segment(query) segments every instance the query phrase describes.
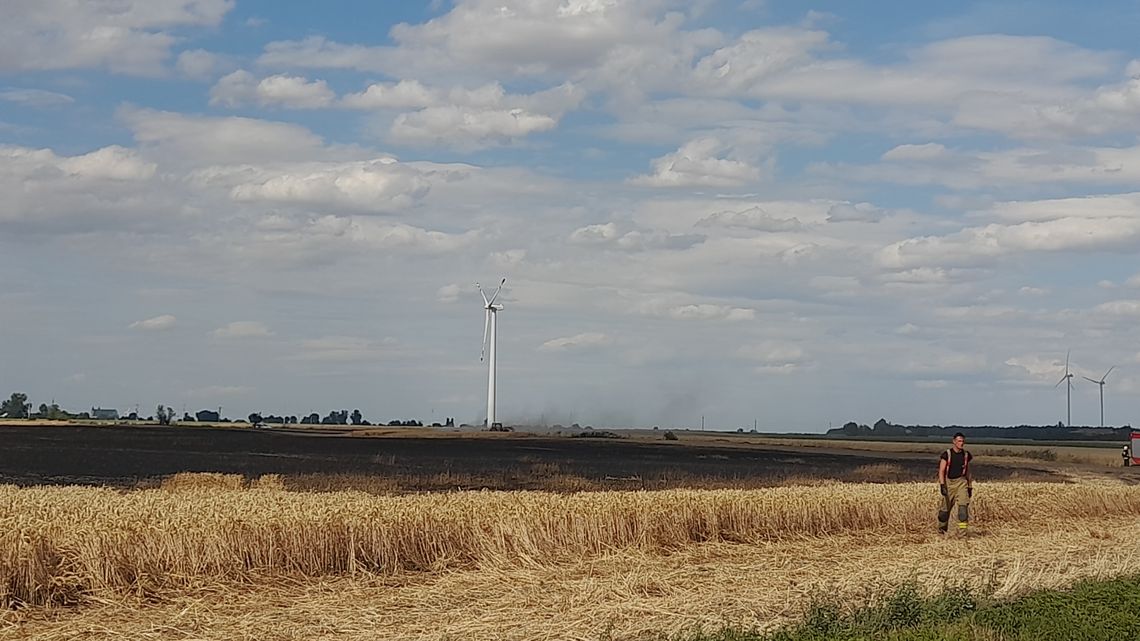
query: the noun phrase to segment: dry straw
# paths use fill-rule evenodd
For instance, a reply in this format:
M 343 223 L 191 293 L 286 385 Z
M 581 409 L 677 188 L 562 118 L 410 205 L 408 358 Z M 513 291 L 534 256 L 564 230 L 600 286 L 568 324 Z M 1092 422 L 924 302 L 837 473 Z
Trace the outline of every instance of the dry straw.
M 150 594 L 203 581 L 259 582 L 268 576 L 296 578 L 362 573 L 385 575 L 483 566 L 544 567 L 622 550 L 652 553 L 681 550 L 699 541 L 757 543 L 861 532 L 921 533 L 930 530 L 937 496 L 930 484 L 840 485 L 742 490 L 684 490 L 558 494 L 538 492 L 464 492 L 407 496 L 377 496 L 356 492 L 312 494 L 280 491 L 280 479 L 261 479 L 253 489 L 235 489 L 234 482 L 210 477 L 197 487 L 190 476 L 170 485 L 178 491 L 158 489 L 124 493 L 106 488 L 19 488 L 0 485 L 0 605 L 70 603 L 92 595 Z M 1045 524 L 1068 518 L 1140 515 L 1140 487 L 1007 483 L 993 483 L 980 488 L 974 510 L 977 519 L 989 524 L 1037 522 Z

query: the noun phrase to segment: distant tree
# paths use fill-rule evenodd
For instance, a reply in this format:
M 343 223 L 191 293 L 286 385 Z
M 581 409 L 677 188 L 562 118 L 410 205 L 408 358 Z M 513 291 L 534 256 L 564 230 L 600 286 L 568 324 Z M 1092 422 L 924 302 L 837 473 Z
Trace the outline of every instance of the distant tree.
M 351 415 L 351 421 L 352 425 L 361 425 L 363 420 L 362 414 L 359 409 L 354 409 Z
M 676 434 L 672 431 L 666 431 L 664 435 L 664 439 L 667 440 L 679 440 Z
M 48 407 L 46 403 L 41 403 L 38 409 L 37 418 L 47 418 L 49 413 Z
M 0 414 L 5 414 L 10 418 L 29 418 L 30 404 L 27 403 L 27 395 L 22 393 L 13 393 L 9 400 L 3 402 L 0 406 Z
M 258 413 L 252 413 L 248 415 L 249 423 L 255 425 L 259 424 L 263 422 L 262 416 Z
M 348 424 L 348 420 L 349 412 L 346 410 L 335 411 L 330 411 L 330 413 L 326 418 L 321 420 L 321 424 L 332 425 L 344 425 Z
M 181 420 L 184 422 L 195 422 L 195 419 L 188 412 L 184 412 L 184 415 Z
M 169 425 L 172 423 L 174 416 L 174 412 L 173 408 L 164 406 L 163 404 L 159 404 L 156 409 L 156 413 L 155 415 L 157 420 L 160 425 Z

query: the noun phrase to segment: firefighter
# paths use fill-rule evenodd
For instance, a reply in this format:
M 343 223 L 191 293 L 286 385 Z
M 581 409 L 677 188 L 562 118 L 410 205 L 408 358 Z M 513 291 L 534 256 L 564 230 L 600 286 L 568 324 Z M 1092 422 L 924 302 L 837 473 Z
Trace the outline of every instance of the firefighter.
M 1130 448 L 1128 444 L 1124 445 L 1122 450 L 1123 466 L 1125 467 L 1129 467 L 1131 462 Z
M 938 514 L 940 532 L 947 533 L 952 512 L 956 512 L 956 522 L 958 533 L 965 535 L 969 518 L 969 506 L 972 496 L 972 478 L 970 468 L 972 455 L 964 449 L 965 435 L 960 432 L 955 434 L 952 440 L 952 447 L 941 454 L 938 474 L 939 488 L 942 498 L 942 504 Z

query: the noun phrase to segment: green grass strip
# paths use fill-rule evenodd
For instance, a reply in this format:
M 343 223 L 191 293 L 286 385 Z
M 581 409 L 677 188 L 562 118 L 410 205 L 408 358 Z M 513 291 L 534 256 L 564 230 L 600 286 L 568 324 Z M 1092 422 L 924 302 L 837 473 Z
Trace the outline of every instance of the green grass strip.
M 728 629 L 716 633 L 679 637 L 685 641 L 1065 641 L 1116 641 L 1140 639 L 1140 576 L 1107 581 L 1083 582 L 1070 589 L 1038 592 L 1007 602 L 980 597 L 964 588 L 953 588 L 934 598 L 922 597 L 914 584 L 904 585 L 877 604 L 848 613 L 837 603 L 815 603 L 801 623 L 780 631 L 766 634 L 748 630 Z

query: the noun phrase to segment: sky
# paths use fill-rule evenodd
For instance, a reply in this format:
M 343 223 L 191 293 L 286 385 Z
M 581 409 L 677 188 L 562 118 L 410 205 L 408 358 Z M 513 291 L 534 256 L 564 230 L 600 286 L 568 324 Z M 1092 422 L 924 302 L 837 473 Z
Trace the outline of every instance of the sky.
M 218 408 L 231 417 L 360 409 L 369 420 L 483 421 L 487 368 L 479 359 L 485 311 L 474 283 L 508 279 L 500 301 L 498 415 L 506 423 L 684 427 L 819 432 L 848 421 L 914 424 L 1054 424 L 1065 419 L 1064 360 L 1071 349 L 1073 424 L 1099 424 L 1099 378 L 1114 365 L 1104 390 L 1106 424 L 1130 424 L 1140 411 L 1140 48 L 1134 33 L 1140 12 L 1135 2 L 870 2 L 763 0 L 464 0 L 424 2 L 337 0 L 317 4 L 245 0 L 6 0 L 0 47 L 0 396 L 15 391 L 71 409 Z

